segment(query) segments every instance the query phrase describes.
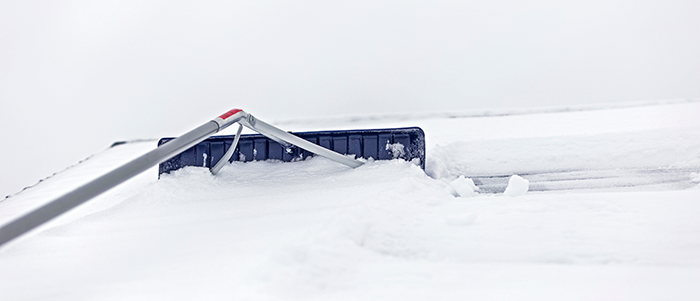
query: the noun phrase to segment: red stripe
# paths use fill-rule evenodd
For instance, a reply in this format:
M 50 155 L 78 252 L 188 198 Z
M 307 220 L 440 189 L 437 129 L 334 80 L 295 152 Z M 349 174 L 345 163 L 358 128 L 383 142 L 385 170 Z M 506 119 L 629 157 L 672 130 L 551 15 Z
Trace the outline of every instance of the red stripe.
M 233 109 L 225 113 L 218 117 L 221 118 L 224 120 L 225 120 L 235 114 L 242 111 L 241 109 Z

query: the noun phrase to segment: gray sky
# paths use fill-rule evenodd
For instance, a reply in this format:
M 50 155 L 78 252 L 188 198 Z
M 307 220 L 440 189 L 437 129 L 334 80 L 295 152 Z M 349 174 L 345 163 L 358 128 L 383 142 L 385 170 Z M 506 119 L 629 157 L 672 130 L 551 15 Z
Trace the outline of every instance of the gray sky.
M 178 135 L 236 106 L 269 120 L 334 115 L 378 114 L 429 111 L 460 111 L 489 108 L 546 106 L 677 98 L 700 97 L 700 1 L 363 1 L 23 1 L 5 0 L 0 2 L 0 144 L 0 196 L 10 194 L 109 146 L 113 141 Z

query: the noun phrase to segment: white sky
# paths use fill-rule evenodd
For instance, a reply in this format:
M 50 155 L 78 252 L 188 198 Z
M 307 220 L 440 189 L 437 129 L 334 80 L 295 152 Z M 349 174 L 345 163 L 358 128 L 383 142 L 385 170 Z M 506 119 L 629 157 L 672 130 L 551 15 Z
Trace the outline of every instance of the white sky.
M 545 106 L 677 98 L 700 97 L 700 1 L 351 1 L 5 1 L 0 2 L 0 150 L 0 196 L 11 194 L 110 145 L 113 141 L 178 135 L 234 107 L 240 107 L 265 120 L 334 115 L 350 115 L 429 111 L 460 111 L 489 108 Z

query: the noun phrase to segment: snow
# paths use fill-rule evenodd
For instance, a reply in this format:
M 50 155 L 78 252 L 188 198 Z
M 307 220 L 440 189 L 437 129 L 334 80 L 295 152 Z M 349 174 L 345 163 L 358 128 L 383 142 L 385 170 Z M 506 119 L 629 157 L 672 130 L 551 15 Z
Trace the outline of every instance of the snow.
M 398 160 L 370 161 L 355 170 L 320 157 L 289 163 L 266 161 L 228 164 L 215 177 L 202 167 L 188 167 L 158 178 L 154 168 L 0 249 L 0 300 L 150 299 L 323 300 L 516 300 L 695 300 L 700 293 L 700 218 L 700 191 L 698 181 L 700 165 L 700 103 L 692 102 L 598 110 L 465 118 L 429 118 L 398 122 L 392 119 L 330 124 L 329 128 L 421 126 L 427 134 L 426 173 L 413 163 Z M 0 202 L 0 223 L 11 219 L 155 146 L 155 140 L 118 145 Z M 289 122 L 284 130 L 327 129 L 309 121 Z M 503 189 L 521 188 L 516 197 L 507 196 Z
M 472 179 L 466 178 L 462 175 L 457 178 L 449 183 L 451 187 L 454 192 L 453 195 L 463 197 L 468 197 L 478 195 L 479 188 L 477 187 Z
M 508 185 L 503 193 L 504 195 L 509 196 L 521 196 L 526 194 L 529 188 L 529 181 L 517 175 L 512 175 L 508 181 Z
M 700 183 L 700 173 L 691 173 L 690 176 L 692 181 L 696 183 Z
M 385 147 L 385 149 L 390 151 L 392 154 L 392 158 L 396 159 L 399 158 L 405 154 L 404 145 L 400 143 L 396 143 L 392 144 L 387 143 Z

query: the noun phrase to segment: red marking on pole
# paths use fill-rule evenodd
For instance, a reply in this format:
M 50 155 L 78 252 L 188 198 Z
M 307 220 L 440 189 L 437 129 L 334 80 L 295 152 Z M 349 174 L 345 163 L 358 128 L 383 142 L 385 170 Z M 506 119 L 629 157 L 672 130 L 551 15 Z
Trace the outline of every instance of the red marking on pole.
M 224 120 L 225 120 L 235 114 L 242 111 L 241 109 L 233 109 L 225 113 L 218 117 L 221 118 Z

